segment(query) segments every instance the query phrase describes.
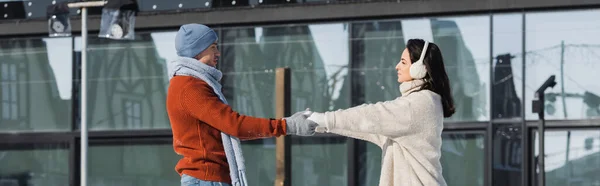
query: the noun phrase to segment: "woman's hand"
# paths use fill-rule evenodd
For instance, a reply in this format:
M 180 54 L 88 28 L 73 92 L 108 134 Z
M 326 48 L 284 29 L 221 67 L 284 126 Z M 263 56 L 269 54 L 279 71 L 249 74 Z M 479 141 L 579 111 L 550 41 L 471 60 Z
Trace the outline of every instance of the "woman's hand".
M 313 112 L 313 113 L 309 118 L 308 116 L 308 120 L 310 120 L 318 124 L 318 125 L 315 130 L 315 132 L 322 133 L 326 133 L 328 132 L 327 125 L 327 121 L 326 117 L 324 113 Z

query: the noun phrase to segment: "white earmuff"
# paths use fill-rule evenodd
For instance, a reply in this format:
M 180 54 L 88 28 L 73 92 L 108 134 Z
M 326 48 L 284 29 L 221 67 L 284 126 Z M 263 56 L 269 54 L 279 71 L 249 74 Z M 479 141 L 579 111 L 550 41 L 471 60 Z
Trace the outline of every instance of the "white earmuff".
M 423 63 L 424 58 L 428 48 L 429 42 L 427 41 L 425 41 L 423 49 L 420 56 L 419 60 L 412 64 L 410 68 L 410 74 L 413 79 L 421 79 L 425 77 L 427 73 L 427 71 L 426 67 Z

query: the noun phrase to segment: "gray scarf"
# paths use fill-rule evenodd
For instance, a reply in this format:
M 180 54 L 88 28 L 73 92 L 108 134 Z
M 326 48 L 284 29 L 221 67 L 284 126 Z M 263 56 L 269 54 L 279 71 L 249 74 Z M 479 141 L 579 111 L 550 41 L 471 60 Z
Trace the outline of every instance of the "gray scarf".
M 174 75 L 187 76 L 191 76 L 202 80 L 210 85 L 223 103 L 228 104 L 221 90 L 221 86 L 220 81 L 222 77 L 222 72 L 215 68 L 207 65 L 193 58 L 179 57 L 177 59 L 169 63 L 169 70 L 168 75 L 170 80 Z M 245 165 L 240 140 L 236 137 L 221 132 L 224 149 L 230 170 L 230 174 L 232 182 L 232 186 L 247 186 L 247 180 L 245 174 Z

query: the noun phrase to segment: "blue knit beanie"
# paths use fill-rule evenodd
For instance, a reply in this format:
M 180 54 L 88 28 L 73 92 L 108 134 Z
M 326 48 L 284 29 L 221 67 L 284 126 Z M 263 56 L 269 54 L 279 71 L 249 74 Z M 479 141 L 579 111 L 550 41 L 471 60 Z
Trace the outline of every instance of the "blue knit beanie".
M 180 27 L 175 39 L 175 45 L 178 56 L 185 57 L 193 58 L 218 40 L 217 34 L 213 30 L 206 26 L 201 24 L 187 24 Z

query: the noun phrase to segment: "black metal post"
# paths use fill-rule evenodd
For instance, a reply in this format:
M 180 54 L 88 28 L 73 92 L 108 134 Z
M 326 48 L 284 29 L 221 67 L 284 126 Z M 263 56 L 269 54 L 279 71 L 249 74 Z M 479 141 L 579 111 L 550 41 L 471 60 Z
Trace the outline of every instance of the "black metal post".
M 521 177 L 521 186 L 531 186 L 529 179 L 531 175 L 530 167 L 530 162 L 532 155 L 530 145 L 532 144 L 530 141 L 531 137 L 530 136 L 530 131 L 527 125 L 525 113 L 527 109 L 522 109 L 521 114 L 522 123 L 521 130 L 522 134 L 521 143 L 522 154 Z M 522 86 L 522 90 L 526 90 L 526 85 L 524 81 L 527 78 L 526 73 L 527 66 L 526 65 L 526 57 L 527 59 L 526 50 L 526 16 L 525 11 L 521 12 L 522 28 L 521 27 L 522 51 L 522 81 L 521 79 Z M 522 98 L 521 102 L 523 108 L 525 104 L 525 92 L 527 91 L 522 91 Z

